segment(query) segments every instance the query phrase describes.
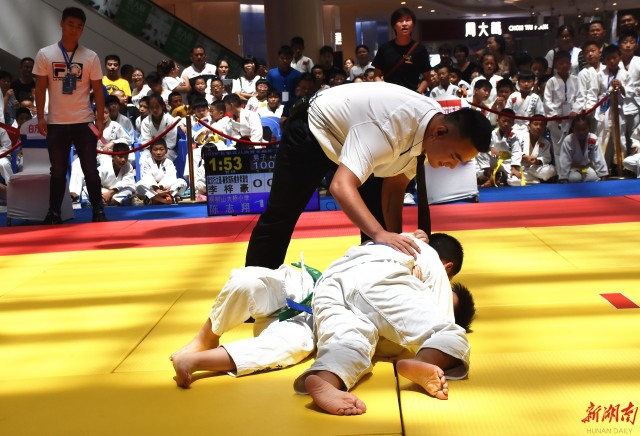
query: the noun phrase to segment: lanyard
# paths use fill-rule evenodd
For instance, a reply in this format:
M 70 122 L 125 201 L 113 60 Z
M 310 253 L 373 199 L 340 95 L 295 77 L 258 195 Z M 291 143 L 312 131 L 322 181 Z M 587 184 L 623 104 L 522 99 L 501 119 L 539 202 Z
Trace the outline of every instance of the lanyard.
M 58 44 L 63 55 L 65 62 L 67 66 L 67 73 L 69 74 L 71 71 L 71 65 L 74 56 L 78 47 L 78 46 L 77 42 L 76 45 L 71 54 L 71 57 L 68 57 L 67 52 L 64 48 L 61 41 L 60 40 Z

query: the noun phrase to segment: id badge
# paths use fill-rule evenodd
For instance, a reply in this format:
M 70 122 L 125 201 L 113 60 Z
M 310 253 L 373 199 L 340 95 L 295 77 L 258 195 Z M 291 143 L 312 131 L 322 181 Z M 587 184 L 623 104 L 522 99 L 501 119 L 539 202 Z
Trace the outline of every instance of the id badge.
M 72 94 L 73 92 L 76 88 L 77 80 L 77 76 L 76 76 L 72 74 L 66 74 L 63 80 L 62 87 L 62 93 L 65 94 Z
M 289 92 L 287 91 L 283 91 L 282 94 L 282 102 L 285 103 L 289 101 Z
M 563 102 L 565 103 L 562 103 L 562 115 L 564 116 L 569 115 L 570 112 L 571 114 L 571 107 L 572 107 L 571 103 L 567 102 Z

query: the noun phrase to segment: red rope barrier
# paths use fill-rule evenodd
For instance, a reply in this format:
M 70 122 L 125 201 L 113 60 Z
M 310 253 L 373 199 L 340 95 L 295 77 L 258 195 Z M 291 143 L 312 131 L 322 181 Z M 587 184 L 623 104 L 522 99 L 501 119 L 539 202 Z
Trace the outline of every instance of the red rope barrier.
M 0 154 L 0 159 L 7 156 L 22 145 L 20 138 L 20 134 L 19 129 L 13 127 L 4 123 L 0 123 L 0 128 L 6 130 L 12 140 L 12 142 L 17 141 L 11 148 L 4 152 Z
M 115 155 L 123 155 L 138 151 L 143 149 L 154 143 L 154 142 L 163 137 L 180 122 L 180 119 L 176 119 L 173 124 L 169 126 L 162 132 L 155 137 L 148 141 L 133 149 L 126 151 L 119 152 L 115 152 L 104 150 L 97 149 L 98 154 Z
M 560 121 L 572 118 L 569 116 L 551 116 L 553 117 L 536 116 L 532 117 L 522 116 L 506 113 L 489 108 L 482 104 L 476 104 L 472 102 L 469 102 L 470 105 L 476 107 L 486 110 L 497 115 L 520 120 L 526 120 L 531 121 L 535 120 L 550 121 Z M 587 115 L 594 111 L 608 99 L 609 95 L 607 94 L 590 109 L 586 111 L 580 113 L 579 115 Z

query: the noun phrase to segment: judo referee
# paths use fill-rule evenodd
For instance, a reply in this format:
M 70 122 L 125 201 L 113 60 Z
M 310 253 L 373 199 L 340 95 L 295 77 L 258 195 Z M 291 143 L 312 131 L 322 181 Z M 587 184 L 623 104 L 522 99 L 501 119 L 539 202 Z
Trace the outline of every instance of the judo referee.
M 266 208 L 260 217 L 251 235 L 246 256 L 246 266 L 259 266 L 275 269 L 283 263 L 292 234 L 299 217 L 326 173 L 331 169 L 337 168 L 330 187 L 330 192 L 349 219 L 364 233 L 377 243 L 385 244 L 400 252 L 414 256 L 418 246 L 410 237 L 402 235 L 402 211 L 405 188 L 416 173 L 417 156 L 425 154 L 431 166 L 455 168 L 458 164 L 473 159 L 477 153 L 488 151 L 491 129 L 489 121 L 477 111 L 465 110 L 444 114 L 439 104 L 434 100 L 397 85 L 381 82 L 352 84 L 323 90 L 293 109 L 286 123 L 277 155 L 272 185 Z M 384 179 L 378 198 L 364 200 L 358 189 L 372 174 Z M 376 199 L 380 202 L 377 208 L 373 205 Z M 380 210 L 375 217 L 371 210 Z

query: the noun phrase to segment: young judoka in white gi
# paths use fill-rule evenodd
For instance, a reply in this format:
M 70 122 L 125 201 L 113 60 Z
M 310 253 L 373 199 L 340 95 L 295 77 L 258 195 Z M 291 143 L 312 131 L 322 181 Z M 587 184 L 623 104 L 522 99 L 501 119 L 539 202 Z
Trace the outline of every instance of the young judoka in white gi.
M 536 184 L 542 181 L 547 181 L 556 175 L 555 167 L 551 163 L 551 144 L 543 135 L 546 129 L 546 122 L 541 119 L 537 120 L 535 119 L 529 122 L 527 130 L 519 134 L 522 151 L 521 168 L 527 184 Z M 534 117 L 544 117 L 540 114 L 533 114 Z
M 589 119 L 584 115 L 578 115 L 572 122 L 571 133 L 566 137 L 561 145 L 561 149 L 560 154 L 557 160 L 557 169 L 560 183 L 592 182 L 604 179 L 608 174 L 608 169 L 597 136 L 589 131 Z
M 543 103 L 546 117 L 567 116 L 572 112 L 572 105 L 578 90 L 578 82 L 576 76 L 570 74 L 571 70 L 571 55 L 566 51 L 560 50 L 554 54 L 553 67 L 556 72 L 554 76 L 547 81 L 544 91 Z M 548 126 L 552 143 L 554 156 L 558 157 L 560 150 L 560 146 L 562 141 L 569 131 L 570 123 L 567 119 L 560 121 L 549 121 Z
M 539 95 L 533 92 L 533 88 L 535 81 L 535 75 L 530 71 L 523 71 L 518 73 L 517 83 L 519 90 L 512 93 L 506 101 L 505 108 L 513 109 L 516 115 L 520 116 L 531 117 L 535 114 L 543 113 L 543 107 L 542 100 Z M 515 119 L 515 123 L 513 129 L 515 133 L 526 132 L 529 121 L 519 119 Z
M 146 159 L 140 163 L 140 179 L 136 184 L 136 191 L 139 197 L 143 199 L 146 204 L 168 204 L 175 203 L 181 200 L 181 197 L 187 186 L 186 180 L 177 177 L 177 171 L 174 164 L 167 156 L 168 149 L 166 143 L 163 138 L 158 138 L 150 147 L 151 159 Z
M 372 358 L 379 339 L 384 338 L 415 353 L 415 357 L 397 361 L 396 368 L 399 374 L 420 385 L 430 395 L 443 400 L 448 398 L 448 384 L 445 377 L 453 379 L 465 378 L 468 372 L 470 347 L 464 328 L 456 324 L 452 289 L 445 270 L 435 250 L 420 240 L 421 252 L 417 263 L 408 262 L 409 258 L 384 245 L 373 245 L 353 247 L 340 259 L 330 265 L 316 285 L 313 300 L 314 322 L 317 340 L 317 353 L 315 363 L 293 382 L 297 392 L 310 394 L 317 406 L 332 414 L 341 415 L 363 414 L 366 410 L 365 403 L 348 391 L 366 374 L 372 370 Z
M 105 204 L 114 206 L 127 205 L 131 203 L 131 198 L 135 191 L 135 174 L 132 166 L 128 161 L 128 152 L 127 154 L 111 155 L 111 161 L 103 163 L 98 167 L 98 172 L 101 180 L 102 192 L 102 196 Z M 113 146 L 113 152 L 125 152 L 129 151 L 129 145 L 118 143 Z M 86 192 L 82 194 L 88 196 Z
M 258 143 L 263 142 L 263 130 L 260 116 L 255 112 L 250 111 L 243 108 L 241 98 L 236 94 L 229 94 L 223 100 L 226 106 L 226 112 L 232 116 L 231 125 L 233 132 L 233 136 L 239 138 L 244 138 L 248 139 L 252 142 Z M 247 145 L 239 142 L 241 147 Z
M 279 269 L 275 270 L 259 267 L 247 267 L 233 270 L 230 278 L 217 298 L 207 320 L 197 335 L 187 344 L 171 356 L 176 374 L 176 383 L 182 387 L 189 387 L 192 381 L 192 374 L 197 371 L 223 371 L 239 376 L 271 369 L 277 369 L 297 363 L 314 350 L 314 339 L 311 315 L 303 312 L 283 322 L 278 322 L 277 312 L 286 307 L 285 297 L 299 302 L 312 290 L 312 279 L 306 271 L 302 272 L 283 264 Z M 448 276 L 452 277 L 459 272 L 463 258 L 462 248 L 456 238 L 443 234 L 432 234 L 430 243 L 440 254 L 439 263 Z M 426 263 L 432 260 L 432 256 L 419 254 L 417 260 L 390 249 L 384 252 L 389 260 L 402 262 L 405 266 L 401 273 L 408 277 L 412 274 L 431 277 L 433 265 Z M 227 331 L 245 321 L 250 316 L 255 318 L 254 333 L 267 326 L 257 337 L 219 346 L 220 337 Z M 459 299 L 455 298 L 457 306 L 455 313 L 458 323 L 468 329 L 475 312 L 471 295 L 461 293 Z M 362 251 L 380 252 L 377 245 L 362 246 Z M 424 232 L 416 230 L 414 237 L 426 239 Z M 420 248 L 427 244 L 420 242 Z
M 623 155 L 626 155 L 626 145 L 625 130 L 626 128 L 624 107 L 627 86 L 632 90 L 635 88 L 630 87 L 629 73 L 624 69 L 620 67 L 621 63 L 621 57 L 619 47 L 615 45 L 611 45 L 604 48 L 602 52 L 604 68 L 597 74 L 597 87 L 591 91 L 596 93 L 598 101 L 615 88 L 619 90 L 618 101 L 618 117 L 620 136 L 620 143 Z M 597 129 L 596 134 L 601 145 L 605 149 L 604 156 L 607 166 L 611 166 L 615 159 L 615 150 L 613 136 L 613 113 L 611 109 L 612 99 L 611 96 L 596 112 Z
M 513 132 L 514 118 L 503 115 L 498 116 L 498 127 L 492 131 L 491 144 L 489 153 L 490 157 L 489 179 L 482 186 L 497 186 L 503 183 L 512 186 L 520 186 L 522 181 L 522 177 L 520 168 L 522 155 L 522 150 L 520 141 L 520 137 Z M 514 115 L 513 109 L 503 109 L 502 113 Z
M 125 129 L 118 122 L 111 120 L 108 107 L 105 106 L 103 115 L 104 119 L 104 128 L 102 134 L 102 138 L 97 138 L 97 147 L 99 150 L 112 151 L 115 144 L 125 144 L 128 149 L 134 140 Z M 69 187 L 70 194 L 74 202 L 79 202 L 81 194 L 85 191 L 85 179 L 79 160 L 76 155 L 72 163 L 71 168 Z M 103 154 L 98 154 L 97 165 L 108 164 L 112 163 L 111 155 Z M 87 194 L 83 196 L 87 199 Z
M 430 97 L 436 99 L 457 98 L 457 92 L 459 91 L 459 87 L 455 85 L 450 82 L 450 67 L 444 64 L 440 64 L 436 66 L 439 83 L 430 93 Z
M 11 155 L 7 155 L 7 156 L 0 158 L 0 175 L 5 181 L 5 183 L 8 183 L 10 178 L 13 174 L 11 158 Z M 6 130 L 0 127 L 0 154 L 6 152 L 11 148 L 12 142 Z

